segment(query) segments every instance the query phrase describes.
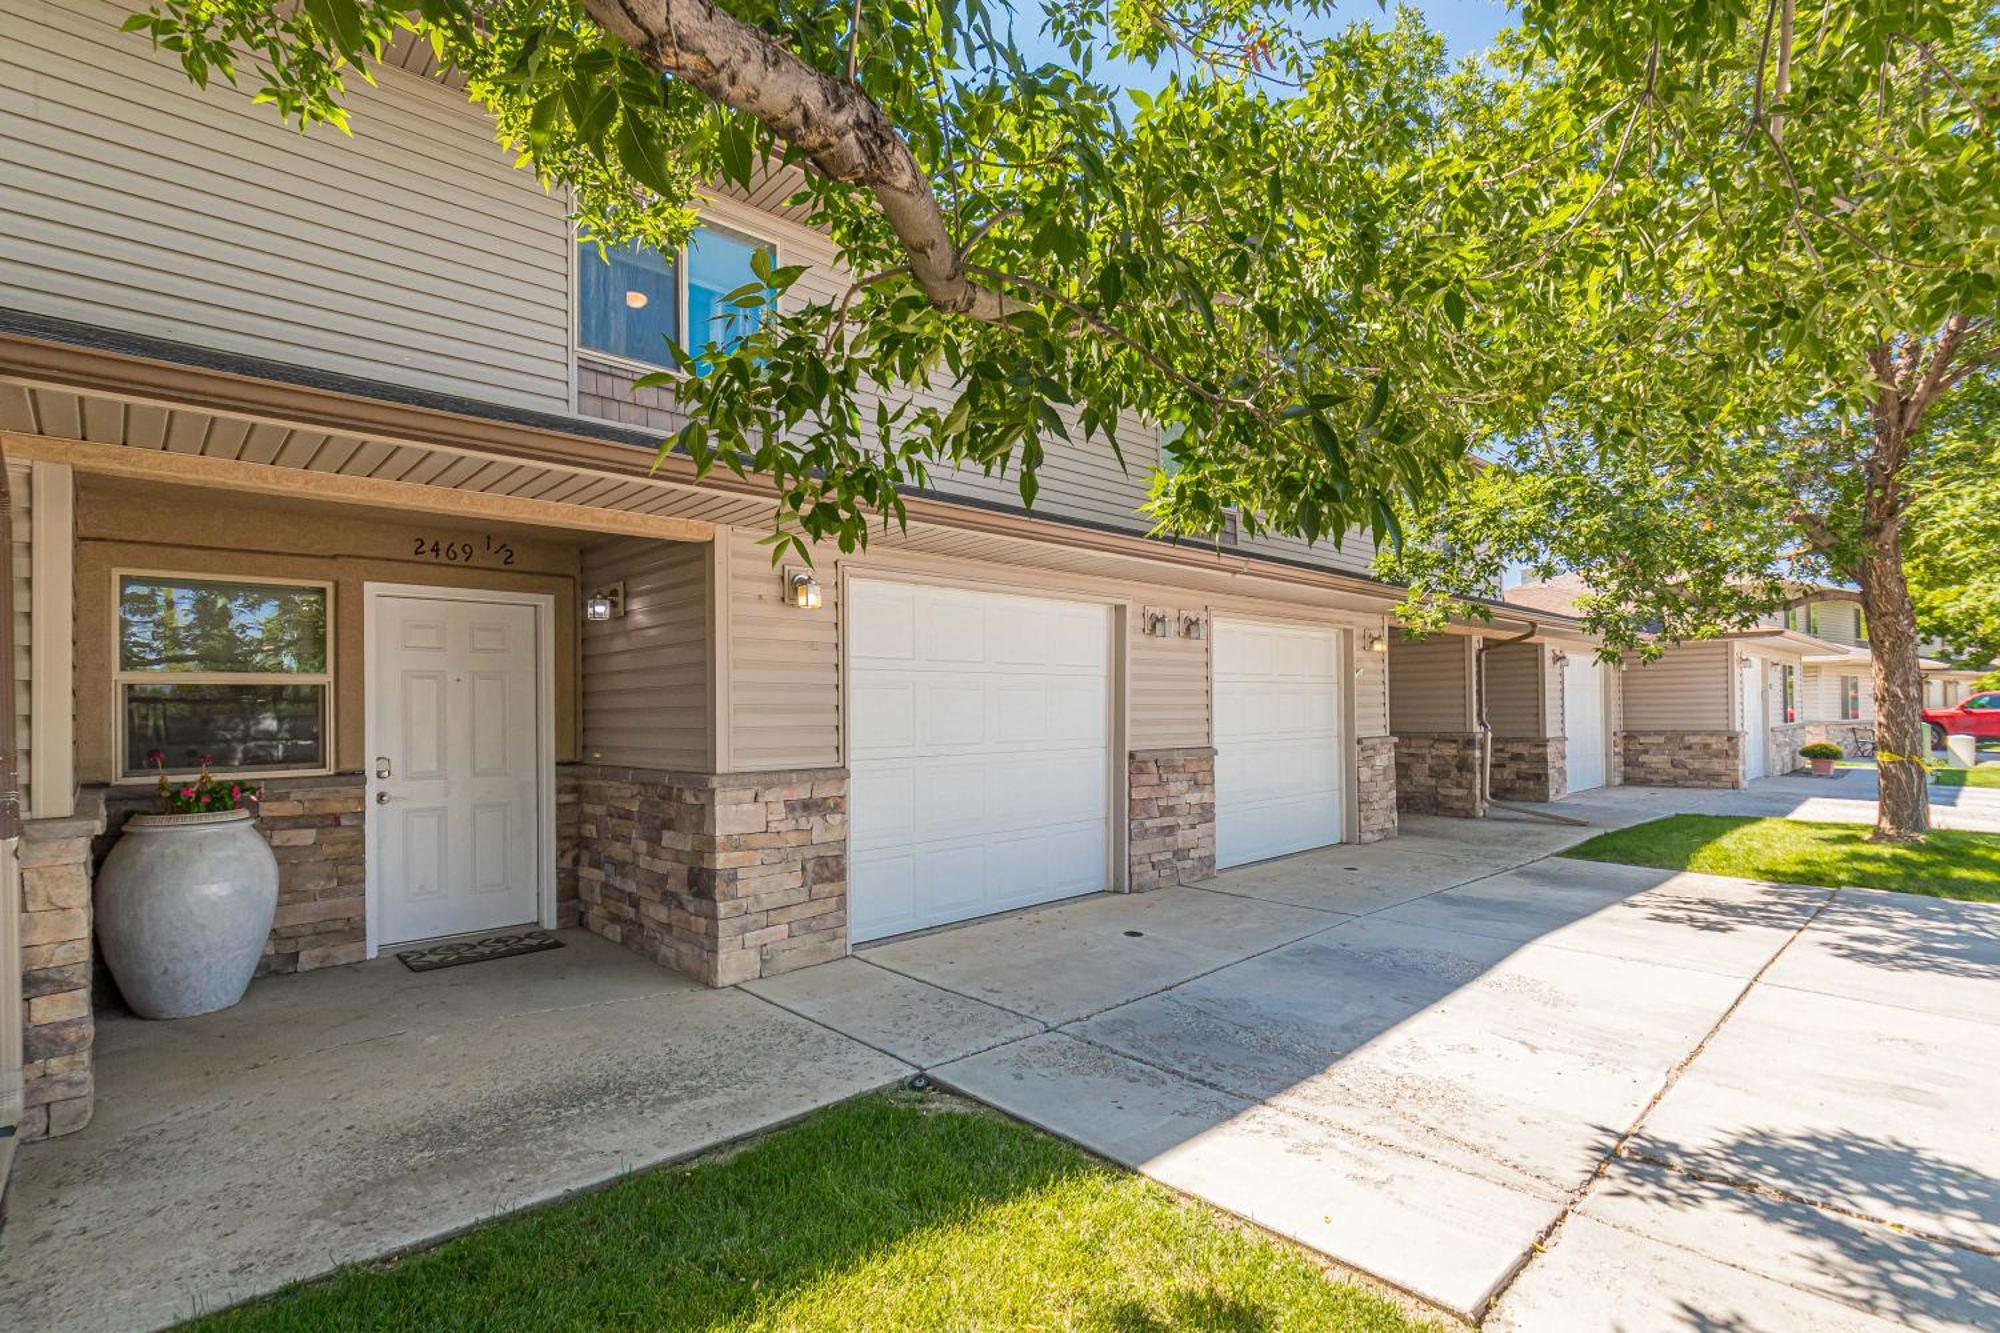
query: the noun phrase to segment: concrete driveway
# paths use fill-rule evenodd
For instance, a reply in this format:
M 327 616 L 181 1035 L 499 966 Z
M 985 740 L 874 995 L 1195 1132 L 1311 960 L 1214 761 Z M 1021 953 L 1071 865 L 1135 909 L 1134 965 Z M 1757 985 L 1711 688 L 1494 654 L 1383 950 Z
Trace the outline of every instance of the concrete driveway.
M 1410 820 L 1395 843 L 1336 848 L 1227 873 L 1199 888 L 1090 899 L 887 943 L 828 966 L 749 986 L 758 995 L 931 1072 L 940 1081 L 1462 1315 L 1511 1329 L 1996 1327 L 2000 1318 L 2000 908 L 1544 859 L 1589 832 L 1520 820 Z

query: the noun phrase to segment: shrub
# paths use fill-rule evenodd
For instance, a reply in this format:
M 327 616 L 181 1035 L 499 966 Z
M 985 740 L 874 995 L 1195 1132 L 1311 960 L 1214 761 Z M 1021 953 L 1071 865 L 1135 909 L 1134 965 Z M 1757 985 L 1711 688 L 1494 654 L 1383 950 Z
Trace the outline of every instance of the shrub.
M 1843 749 L 1835 743 L 1822 741 L 1806 744 L 1799 749 L 1800 756 L 1810 760 L 1817 759 L 1838 760 L 1845 757 Z

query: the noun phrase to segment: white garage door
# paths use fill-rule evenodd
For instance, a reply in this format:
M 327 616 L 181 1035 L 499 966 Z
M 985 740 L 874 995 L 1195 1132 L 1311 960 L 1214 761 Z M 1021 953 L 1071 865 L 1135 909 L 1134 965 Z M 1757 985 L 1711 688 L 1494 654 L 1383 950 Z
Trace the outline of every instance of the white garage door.
M 1218 866 L 1229 866 L 1340 842 L 1343 822 L 1341 718 L 1338 636 L 1333 630 L 1217 620 L 1212 631 Z
M 1570 652 L 1563 665 L 1563 681 L 1567 791 L 1574 793 L 1600 788 L 1606 784 L 1606 692 L 1610 672 L 1590 654 Z
M 846 601 L 850 721 L 850 941 L 863 941 L 1107 888 L 1110 610 L 1101 605 L 887 582 L 855 581 Z

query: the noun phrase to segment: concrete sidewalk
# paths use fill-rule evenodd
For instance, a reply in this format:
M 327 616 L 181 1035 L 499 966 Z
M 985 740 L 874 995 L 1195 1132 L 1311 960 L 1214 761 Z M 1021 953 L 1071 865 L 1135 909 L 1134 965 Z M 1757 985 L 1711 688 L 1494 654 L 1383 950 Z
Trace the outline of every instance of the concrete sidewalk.
M 2000 1312 L 2000 1142 L 1988 1130 L 2000 1080 L 2000 909 L 1863 891 L 1834 892 L 1543 857 L 1595 831 L 1520 821 L 1415 820 L 1397 843 L 1329 849 L 1226 873 L 1198 888 L 1090 899 L 890 942 L 849 959 L 750 987 L 775 1002 L 929 1069 L 942 1082 L 1462 1315 L 1517 1329 L 1994 1327 Z
M 563 931 L 564 949 L 417 975 L 391 959 L 258 982 L 236 1009 L 170 1024 L 115 1017 L 99 1021 L 97 1116 L 84 1131 L 23 1150 L 0 1235 L 0 1329 L 55 1333 L 153 1328 L 355 1262 L 373 1259 L 653 1164 L 685 1157 L 907 1076 L 910 1066 L 737 990 L 708 990 L 585 932 Z

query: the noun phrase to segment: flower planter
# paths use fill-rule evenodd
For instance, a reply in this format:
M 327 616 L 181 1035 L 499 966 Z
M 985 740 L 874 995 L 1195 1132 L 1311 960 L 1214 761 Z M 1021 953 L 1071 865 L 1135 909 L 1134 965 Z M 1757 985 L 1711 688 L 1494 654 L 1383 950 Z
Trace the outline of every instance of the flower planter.
M 1811 758 L 1809 762 L 1812 775 L 1816 777 L 1830 777 L 1834 776 L 1836 760 L 1828 758 Z
M 278 892 L 278 864 L 248 808 L 201 813 L 133 815 L 98 873 L 95 888 L 96 934 L 106 962 L 131 1010 L 145 1018 L 184 1018 L 225 1008 L 241 1000 L 264 949 L 273 922 Z

